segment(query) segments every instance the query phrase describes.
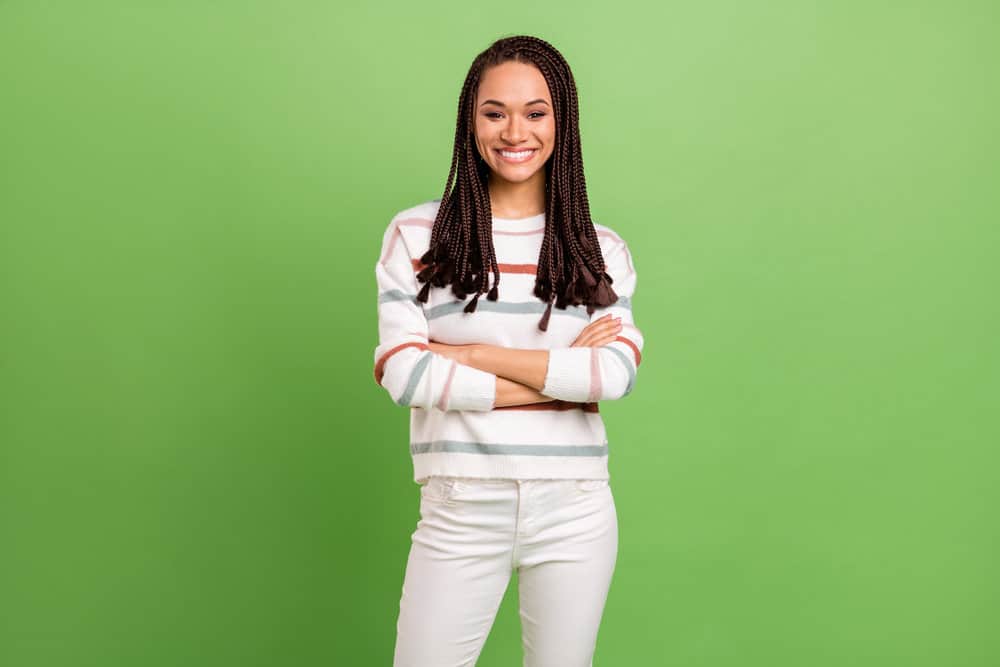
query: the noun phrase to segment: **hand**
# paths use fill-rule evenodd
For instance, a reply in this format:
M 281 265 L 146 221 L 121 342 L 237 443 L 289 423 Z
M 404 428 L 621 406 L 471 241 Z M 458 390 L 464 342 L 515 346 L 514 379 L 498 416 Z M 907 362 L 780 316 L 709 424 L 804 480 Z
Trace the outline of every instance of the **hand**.
M 453 345 L 429 341 L 428 346 L 431 351 L 454 360 L 462 364 L 468 365 L 468 361 L 475 344 Z
M 619 318 L 613 318 L 610 313 L 590 323 L 584 328 L 570 347 L 599 347 L 614 341 L 616 337 L 621 330 L 622 326 Z

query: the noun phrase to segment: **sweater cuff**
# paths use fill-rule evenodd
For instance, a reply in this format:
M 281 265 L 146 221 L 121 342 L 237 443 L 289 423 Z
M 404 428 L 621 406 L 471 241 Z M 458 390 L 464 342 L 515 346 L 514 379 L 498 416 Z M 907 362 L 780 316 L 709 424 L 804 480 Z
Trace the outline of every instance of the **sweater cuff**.
M 581 402 L 587 401 L 590 393 L 591 373 L 591 356 L 592 352 L 590 347 L 570 347 L 549 349 L 548 365 L 543 387 L 539 393 L 561 400 Z
M 453 382 L 447 402 L 448 410 L 461 410 L 488 411 L 493 409 L 496 397 L 496 375 L 464 364 L 457 364 Z

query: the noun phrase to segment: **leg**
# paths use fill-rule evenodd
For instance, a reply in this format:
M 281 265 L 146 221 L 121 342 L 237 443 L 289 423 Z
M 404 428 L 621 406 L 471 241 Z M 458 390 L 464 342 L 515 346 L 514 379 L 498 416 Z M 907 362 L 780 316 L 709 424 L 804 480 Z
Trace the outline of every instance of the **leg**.
M 420 519 L 413 537 L 405 574 L 397 626 L 394 667 L 472 667 L 476 662 L 491 628 L 512 572 L 511 558 L 516 508 L 516 485 L 508 483 L 433 478 L 421 488 Z
M 519 594 L 525 667 L 589 667 L 595 650 L 598 631 L 617 557 L 618 535 L 617 516 L 610 488 L 605 482 L 570 480 L 566 482 L 548 482 L 549 488 L 537 487 L 537 503 L 532 505 L 531 519 L 534 523 L 522 541 L 522 557 L 519 563 Z

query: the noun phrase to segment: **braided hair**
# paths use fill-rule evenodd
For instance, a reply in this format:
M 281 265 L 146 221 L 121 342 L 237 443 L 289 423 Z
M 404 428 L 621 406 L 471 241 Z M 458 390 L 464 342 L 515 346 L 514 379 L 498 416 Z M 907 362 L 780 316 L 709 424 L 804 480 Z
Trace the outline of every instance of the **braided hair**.
M 449 175 L 433 226 L 428 250 L 419 258 L 423 267 L 416 276 L 424 284 L 416 299 L 426 304 L 430 287 L 451 287 L 458 300 L 476 293 L 463 312 L 474 313 L 480 295 L 487 290 L 491 271 L 495 277 L 486 299 L 497 301 L 500 274 L 492 239 L 492 215 L 487 183 L 489 168 L 476 147 L 474 132 L 474 104 L 480 81 L 485 69 L 511 60 L 531 64 L 541 70 L 551 93 L 556 123 L 555 148 L 545 165 L 545 225 L 533 294 L 548 305 L 537 327 L 546 332 L 553 304 L 563 310 L 569 305 L 586 305 L 588 314 L 617 300 L 590 214 L 583 169 L 576 86 L 568 63 L 552 45 L 542 39 L 524 35 L 500 38 L 474 59 L 459 96 L 454 148 Z

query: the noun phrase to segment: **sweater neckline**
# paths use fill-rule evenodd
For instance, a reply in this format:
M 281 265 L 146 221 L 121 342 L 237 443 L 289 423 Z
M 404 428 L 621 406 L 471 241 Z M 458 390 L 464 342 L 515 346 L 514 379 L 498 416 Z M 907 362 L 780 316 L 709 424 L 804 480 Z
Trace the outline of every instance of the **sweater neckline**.
M 536 215 L 523 218 L 505 218 L 493 216 L 492 221 L 492 226 L 494 230 L 505 231 L 533 231 L 544 228 L 546 216 L 544 212 Z

